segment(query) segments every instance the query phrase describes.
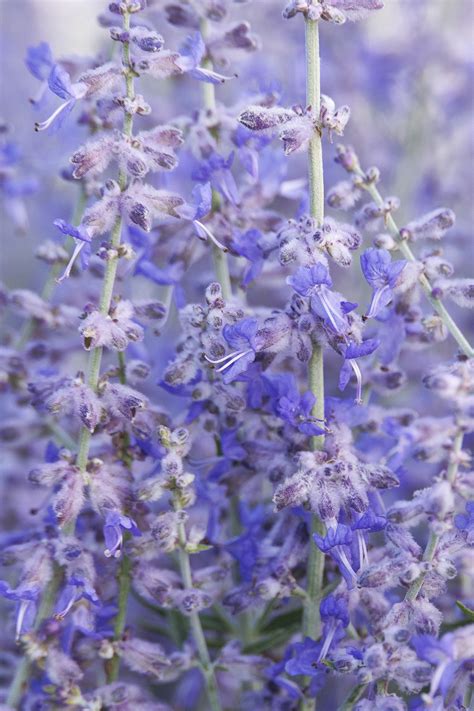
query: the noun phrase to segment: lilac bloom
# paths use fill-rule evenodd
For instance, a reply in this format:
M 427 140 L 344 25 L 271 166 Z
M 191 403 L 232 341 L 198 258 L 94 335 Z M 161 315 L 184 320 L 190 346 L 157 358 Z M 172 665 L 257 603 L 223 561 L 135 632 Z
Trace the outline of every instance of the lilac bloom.
M 176 304 L 179 308 L 183 306 L 185 302 L 184 293 L 180 284 L 181 279 L 184 273 L 184 264 L 180 261 L 176 261 L 163 268 L 160 268 L 144 256 L 137 261 L 135 268 L 135 274 L 139 274 L 153 282 L 161 286 L 168 286 L 173 287 L 174 297 Z
M 61 277 L 56 280 L 60 282 L 69 277 L 73 266 L 80 253 L 83 258 L 83 268 L 86 268 L 90 254 L 90 244 L 92 240 L 92 236 L 87 227 L 82 226 L 76 227 L 61 219 L 54 220 L 54 225 L 65 235 L 73 238 L 75 243 L 75 247 L 68 263 Z
M 464 675 L 465 681 L 464 685 L 458 677 L 462 672 L 465 662 L 467 662 L 467 670 L 472 669 L 473 653 L 473 646 L 472 642 L 474 630 L 474 625 L 469 625 L 446 634 L 438 640 L 433 635 L 423 634 L 413 636 L 411 642 L 419 658 L 435 666 L 435 670 L 431 679 L 430 689 L 425 701 L 430 705 L 439 690 L 444 699 L 454 689 L 461 697 L 469 683 L 469 673 Z
M 38 105 L 41 101 L 47 88 L 49 75 L 54 65 L 54 61 L 50 46 L 47 42 L 42 42 L 37 46 L 28 48 L 25 62 L 28 69 L 33 76 L 41 82 L 41 85 L 37 95 L 31 99 L 31 104 Z
M 206 47 L 200 31 L 187 37 L 185 42 L 180 49 L 180 57 L 178 63 L 182 70 L 187 73 L 193 78 L 207 83 L 216 84 L 220 84 L 233 77 L 226 76 L 216 72 L 209 66 L 200 66 L 205 59 L 206 51 Z
M 353 534 L 350 528 L 343 524 L 337 524 L 336 528 L 329 528 L 325 536 L 321 536 L 315 532 L 313 535 L 313 540 L 321 551 L 330 554 L 338 564 L 342 575 L 346 581 L 349 590 L 354 588 L 357 577 L 351 562 L 348 557 L 349 547 L 352 543 L 353 539 Z
M 295 428 L 303 434 L 312 436 L 324 433 L 324 429 L 311 414 L 316 400 L 315 396 L 309 391 L 302 395 L 299 393 L 296 381 L 293 375 L 289 374 L 282 374 L 272 376 L 264 376 L 263 380 L 267 390 L 271 398 L 271 404 L 274 414 Z
M 121 554 L 123 542 L 123 536 L 122 529 L 130 533 L 134 536 L 141 536 L 141 533 L 133 519 L 115 510 L 107 513 L 106 517 L 106 521 L 104 525 L 104 537 L 106 547 L 104 553 L 106 557 L 111 557 L 118 558 Z
M 223 335 L 225 339 L 233 351 L 220 359 L 214 360 L 206 357 L 209 362 L 215 365 L 219 365 L 216 371 L 224 373 L 223 379 L 225 383 L 229 383 L 246 370 L 249 364 L 255 360 L 258 343 L 256 339 L 258 328 L 258 323 L 257 319 L 251 318 L 246 318 L 234 324 L 224 326 Z
M 209 239 L 220 249 L 226 253 L 227 248 L 216 238 L 207 225 L 201 222 L 201 219 L 210 213 L 212 208 L 212 190 L 211 185 L 208 181 L 207 183 L 196 185 L 192 192 L 193 200 L 193 204 L 195 211 L 192 219 L 194 227 L 199 238 L 204 241 Z
M 405 260 L 397 260 L 392 262 L 390 253 L 384 249 L 370 248 L 363 253 L 360 258 L 362 271 L 367 281 L 373 289 L 372 297 L 369 309 L 366 318 L 375 318 L 383 308 L 389 303 L 393 296 L 392 291 L 400 282 L 402 273 L 407 263 Z
M 320 606 L 320 611 L 321 619 L 324 623 L 323 635 L 324 639 L 317 661 L 322 662 L 325 658 L 336 635 L 336 632 L 348 626 L 350 621 L 347 598 L 343 595 L 331 594 L 322 600 Z
M 16 637 L 18 640 L 26 630 L 30 629 L 36 616 L 37 602 L 41 594 L 42 590 L 39 585 L 32 585 L 27 583 L 21 584 L 16 588 L 11 588 L 5 581 L 0 581 L 0 595 L 8 599 L 16 601 L 18 603 L 16 615 Z
M 470 501 L 466 503 L 466 514 L 459 514 L 455 516 L 454 521 L 455 525 L 457 529 L 466 533 L 467 541 L 470 545 L 474 543 L 474 501 Z
M 69 75 L 58 63 L 52 69 L 48 78 L 48 85 L 51 91 L 64 101 L 53 113 L 46 121 L 35 123 L 35 131 L 41 131 L 50 129 L 51 133 L 57 131 L 63 124 L 68 115 L 71 113 L 78 99 L 83 98 L 87 92 L 88 86 L 84 83 L 80 82 L 73 84 Z
M 201 162 L 193 172 L 192 177 L 195 180 L 201 182 L 210 182 L 213 188 L 222 194 L 224 198 L 234 205 L 238 205 L 240 201 L 237 185 L 231 171 L 234 158 L 234 152 L 231 152 L 227 158 L 225 158 L 214 151 L 207 159 Z
M 310 306 L 313 313 L 323 320 L 328 327 L 336 333 L 344 335 L 348 328 L 347 314 L 357 306 L 346 301 L 336 292 L 331 291 L 332 281 L 328 271 L 324 264 L 319 263 L 310 267 L 300 267 L 293 276 L 288 277 L 287 282 L 300 295 L 310 297 Z
M 262 271 L 264 264 L 264 253 L 259 245 L 259 241 L 262 237 L 262 233 L 257 229 L 251 229 L 243 233 L 238 231 L 234 232 L 232 239 L 232 248 L 234 252 L 248 260 L 251 264 L 246 271 L 242 280 L 242 286 L 244 287 L 257 278 Z
M 354 372 L 357 382 L 357 387 L 356 402 L 360 404 L 362 401 L 362 373 L 356 359 L 373 353 L 379 347 L 379 341 L 376 339 L 368 339 L 360 344 L 351 341 L 344 350 L 344 363 L 341 369 L 339 377 L 339 390 L 344 391 L 350 379 L 352 370 Z
M 55 615 L 60 618 L 64 618 L 70 611 L 76 603 L 83 599 L 87 600 L 96 606 L 100 602 L 97 593 L 86 575 L 81 575 L 80 571 L 78 571 L 68 579 L 58 599 Z
M 209 472 L 208 476 L 211 481 L 217 481 L 220 477 L 231 469 L 233 462 L 239 462 L 245 459 L 247 452 L 242 446 L 238 438 L 238 428 L 233 429 L 223 429 L 220 436 L 220 443 L 221 455 L 216 458 L 217 462 Z
M 259 177 L 259 154 L 271 141 L 271 137 L 257 134 L 241 124 L 239 124 L 233 134 L 232 141 L 236 147 L 239 159 L 247 173 L 256 181 Z
M 225 545 L 226 550 L 236 559 L 239 564 L 240 574 L 244 581 L 251 581 L 255 565 L 257 561 L 262 530 L 262 525 L 265 518 L 265 507 L 261 505 L 251 508 L 242 503 L 239 507 L 239 516 L 245 531 L 242 535 L 227 542 Z
M 287 674 L 291 676 L 303 675 L 312 676 L 319 673 L 316 666 L 319 659 L 321 648 L 321 643 L 306 637 L 303 642 L 291 645 L 291 650 L 294 655 L 286 663 L 284 668 Z

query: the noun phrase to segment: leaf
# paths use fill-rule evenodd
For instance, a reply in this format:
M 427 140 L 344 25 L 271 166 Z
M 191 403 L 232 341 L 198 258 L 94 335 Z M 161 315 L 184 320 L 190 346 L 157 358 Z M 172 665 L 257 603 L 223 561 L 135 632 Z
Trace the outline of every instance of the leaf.
M 465 605 L 460 601 L 456 601 L 456 604 L 463 614 L 467 617 L 470 622 L 474 622 L 474 610 L 471 609 Z
M 269 632 L 273 632 L 290 627 L 298 627 L 301 625 L 302 611 L 301 607 L 283 613 L 274 617 L 266 624 L 262 628 L 262 632 L 268 633 Z

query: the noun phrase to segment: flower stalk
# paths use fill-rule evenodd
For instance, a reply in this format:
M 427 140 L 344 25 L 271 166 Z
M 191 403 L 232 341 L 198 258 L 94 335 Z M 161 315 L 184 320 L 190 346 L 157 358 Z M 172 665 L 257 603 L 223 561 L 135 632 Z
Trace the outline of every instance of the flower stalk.
M 44 593 L 35 621 L 34 630 L 38 629 L 42 622 L 51 615 L 62 579 L 63 573 L 60 566 L 55 565 L 53 576 Z M 24 657 L 17 669 L 11 685 L 8 697 L 8 704 L 14 708 L 18 708 L 24 689 L 25 683 L 29 676 L 32 663 L 29 658 Z M 107 316 L 111 304 L 118 264 L 118 257 L 107 260 L 100 299 L 100 312 Z M 86 427 L 82 427 L 79 438 L 79 443 L 76 464 L 85 478 L 90 449 L 91 433 Z M 88 367 L 87 385 L 96 392 L 99 379 L 103 348 L 99 347 L 91 351 Z M 123 42 L 122 58 L 125 74 L 126 94 L 128 99 L 134 99 L 134 75 L 130 61 L 130 55 L 129 42 Z M 117 249 L 121 242 L 122 218 L 118 217 L 114 225 L 111 235 L 111 244 L 113 248 Z M 133 114 L 125 113 L 123 131 L 126 136 L 130 136 L 132 132 L 133 120 Z M 125 170 L 120 170 L 118 183 L 122 191 L 127 187 L 127 175 Z M 73 535 L 75 530 L 75 520 L 71 520 L 63 529 L 63 535 Z M 123 15 L 123 26 L 125 33 L 130 30 L 130 14 L 126 11 Z M 78 207 L 77 216 L 80 216 Z
M 323 524 L 314 513 L 311 518 L 311 526 L 307 572 L 307 596 L 304 603 L 302 632 L 303 638 L 317 639 L 321 633 L 321 622 L 318 602 L 323 583 L 324 567 L 324 554 L 314 543 L 312 539 L 313 533 L 323 533 Z M 315 116 L 319 115 L 320 107 L 320 71 L 319 26 L 317 21 L 305 19 L 306 72 L 306 104 L 311 107 Z M 320 225 L 324 215 L 324 183 L 321 133 L 316 132 L 309 143 L 308 158 L 308 185 L 311 215 Z M 311 415 L 321 421 L 324 421 L 324 363 L 322 346 L 314 344 L 309 366 L 309 386 L 316 399 Z M 321 449 L 324 443 L 324 436 L 312 436 L 312 449 Z M 307 711 L 315 706 L 315 699 L 307 699 L 302 702 L 302 710 Z
M 462 331 L 458 326 L 440 299 L 436 298 L 433 294 L 433 288 L 428 278 L 422 273 L 419 277 L 419 282 L 428 300 L 464 354 L 469 357 L 474 357 L 474 349 Z M 396 242 L 398 249 L 407 260 L 411 262 L 417 261 L 407 241 L 401 236 L 399 228 L 392 215 L 388 213 L 386 223 L 389 232 Z M 353 172 L 362 178 L 362 187 L 364 187 L 378 206 L 383 206 L 384 202 L 383 198 L 374 182 L 369 182 L 365 181 L 365 176 L 360 166 Z

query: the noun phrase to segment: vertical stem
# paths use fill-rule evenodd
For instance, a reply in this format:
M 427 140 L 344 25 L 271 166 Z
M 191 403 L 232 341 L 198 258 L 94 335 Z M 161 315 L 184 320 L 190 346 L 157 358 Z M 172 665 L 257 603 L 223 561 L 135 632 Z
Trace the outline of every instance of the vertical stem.
M 214 244 L 212 244 L 211 248 L 214 265 L 215 274 L 221 286 L 223 298 L 227 302 L 232 299 L 232 289 L 228 262 L 226 253 Z M 204 109 L 212 114 L 216 110 L 216 105 L 215 87 L 212 83 L 202 82 L 202 97 Z M 219 195 L 213 190 L 213 207 L 214 211 L 219 204 Z M 207 33 L 207 22 L 203 20 L 201 23 L 201 33 L 204 39 Z M 202 66 L 212 69 L 212 61 L 206 58 Z
M 304 605 L 302 631 L 303 637 L 318 638 L 321 633 L 321 623 L 319 609 L 319 601 L 323 583 L 324 565 L 324 555 L 313 542 L 312 533 L 323 533 L 323 525 L 319 518 L 313 514 L 311 520 L 311 532 L 309 544 L 309 555 L 307 567 L 307 595 Z M 306 104 L 310 106 L 315 116 L 319 116 L 320 106 L 320 65 L 319 42 L 319 23 L 306 18 L 305 29 L 306 67 Z M 321 133 L 317 132 L 310 141 L 308 155 L 308 182 L 310 214 L 320 224 L 324 219 L 324 183 Z M 314 417 L 324 421 L 324 374 L 323 351 L 319 345 L 313 343 L 313 350 L 309 365 L 309 386 L 316 399 L 312 413 Z M 324 444 L 324 435 L 312 437 L 311 445 L 314 450 L 321 449 Z M 315 708 L 317 702 L 313 699 L 304 699 L 301 704 L 302 711 L 309 711 Z
M 211 660 L 199 615 L 197 612 L 193 612 L 189 617 L 193 638 L 196 646 L 206 682 L 206 686 L 210 707 L 214 711 L 221 711 L 221 705 L 219 699 L 217 684 Z M 193 589 L 192 573 L 189 554 L 186 550 L 186 533 L 184 524 L 179 524 L 178 531 L 180 545 L 179 552 L 179 565 L 183 584 L 186 589 Z
M 460 427 L 454 439 L 450 457 L 450 461 L 447 470 L 446 477 L 449 483 L 454 484 L 459 466 L 459 456 L 462 448 L 464 433 Z M 439 536 L 435 532 L 431 531 L 423 556 L 423 562 L 432 562 L 439 540 Z M 423 585 L 426 576 L 426 572 L 420 575 L 411 585 L 406 594 L 405 600 L 412 601 L 416 599 Z
M 419 282 L 428 300 L 443 322 L 447 329 L 455 340 L 463 353 L 469 357 L 474 357 L 474 349 L 471 345 L 446 308 L 440 299 L 433 296 L 433 288 L 428 278 L 422 273 L 419 278 Z M 399 228 L 390 213 L 387 217 L 387 223 L 388 231 L 395 240 L 398 248 L 404 257 L 409 261 L 413 262 L 417 261 L 415 256 L 406 240 L 401 237 Z M 367 191 L 378 206 L 383 206 L 384 202 L 382 196 L 374 183 L 370 183 L 364 186 Z M 360 167 L 355 171 L 360 177 L 364 178 L 364 174 Z
M 35 629 L 51 614 L 62 577 L 62 569 L 56 565 L 52 580 L 47 587 L 42 599 L 35 622 Z M 32 661 L 25 657 L 19 665 L 11 685 L 7 701 L 12 708 L 18 708 L 30 674 Z M 110 308 L 118 265 L 118 257 L 107 261 L 105 271 L 99 307 L 102 314 L 107 315 Z M 95 391 L 98 385 L 103 348 L 96 348 L 90 353 L 87 382 L 88 386 Z M 90 448 L 91 434 L 84 426 L 80 434 L 77 461 L 77 465 L 82 473 L 86 472 Z M 132 99 L 134 95 L 133 75 L 130 64 L 129 42 L 123 43 L 122 58 L 125 72 L 126 92 L 128 98 Z M 111 246 L 117 248 L 121 243 L 122 219 L 118 216 L 111 233 Z M 133 115 L 126 113 L 124 117 L 123 132 L 127 137 L 132 135 Z M 127 185 L 127 175 L 125 170 L 120 170 L 118 178 L 120 188 L 123 192 Z M 75 525 L 74 521 L 63 527 L 63 535 L 70 535 L 74 533 Z M 130 29 L 130 15 L 126 12 L 123 16 L 123 27 L 126 32 Z

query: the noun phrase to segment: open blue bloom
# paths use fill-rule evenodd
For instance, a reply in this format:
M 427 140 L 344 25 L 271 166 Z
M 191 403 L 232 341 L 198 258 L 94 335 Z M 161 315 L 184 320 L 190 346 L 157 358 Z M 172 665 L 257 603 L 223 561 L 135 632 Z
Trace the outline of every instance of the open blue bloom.
M 59 596 L 56 606 L 56 617 L 64 618 L 70 611 L 76 603 L 83 599 L 87 600 L 93 604 L 98 605 L 100 601 L 96 591 L 87 575 L 78 570 L 72 576 L 68 578 Z
M 193 34 L 187 37 L 185 42 L 180 49 L 180 53 L 179 66 L 194 79 L 213 84 L 220 84 L 233 77 L 220 74 L 209 67 L 200 66 L 206 54 L 206 47 L 200 31 Z
M 16 638 L 19 639 L 23 633 L 32 627 L 36 615 L 37 603 L 42 591 L 41 586 L 27 583 L 18 585 L 17 588 L 11 588 L 5 581 L 0 581 L 0 596 L 17 602 L 15 631 L 16 629 Z
M 120 557 L 123 543 L 123 536 L 122 529 L 130 533 L 134 536 L 141 536 L 141 533 L 133 519 L 115 510 L 107 513 L 104 528 L 105 549 L 104 553 L 106 557 Z
M 233 429 L 223 429 L 220 435 L 220 443 L 221 455 L 215 458 L 216 462 L 209 472 L 209 479 L 213 481 L 217 480 L 231 469 L 233 462 L 239 462 L 245 459 L 247 452 L 242 446 L 238 438 L 238 428 Z
M 474 501 L 470 501 L 466 503 L 466 514 L 457 514 L 454 519 L 455 526 L 459 531 L 466 531 L 467 541 L 470 545 L 474 544 Z
M 259 241 L 262 237 L 260 230 L 254 229 L 250 229 L 243 233 L 236 230 L 232 237 L 232 248 L 235 253 L 245 258 L 250 262 L 250 266 L 246 271 L 242 280 L 242 286 L 245 287 L 259 276 L 264 266 L 264 253 L 259 245 Z
M 213 188 L 222 194 L 221 195 L 233 205 L 238 205 L 240 201 L 238 190 L 235 180 L 232 174 L 231 169 L 234 159 L 234 154 L 232 151 L 226 159 L 215 151 L 205 160 L 200 162 L 194 170 L 192 174 L 192 179 L 201 182 L 210 182 Z
M 366 315 L 367 318 L 375 318 L 383 308 L 389 303 L 392 298 L 392 291 L 400 282 L 401 275 L 405 267 L 407 262 L 403 260 L 392 261 L 390 253 L 384 249 L 370 248 L 363 253 L 360 258 L 363 273 L 367 281 L 373 289 L 372 297 L 369 309 Z
M 73 266 L 78 256 L 81 255 L 82 265 L 83 270 L 87 267 L 91 251 L 90 244 L 92 240 L 92 236 L 87 227 L 82 226 L 76 227 L 61 219 L 56 219 L 53 224 L 65 235 L 72 237 L 75 243 L 75 247 L 67 265 L 62 275 L 57 281 L 60 282 L 69 277 Z
M 293 655 L 286 663 L 284 668 L 287 674 L 294 676 L 300 675 L 311 676 L 318 674 L 317 663 L 319 659 L 321 648 L 321 643 L 306 637 L 303 642 L 291 645 Z
M 263 380 L 271 399 L 270 404 L 274 414 L 295 428 L 303 434 L 312 436 L 324 433 L 323 423 L 319 422 L 311 415 L 316 399 L 313 393 L 309 391 L 301 395 L 298 389 L 294 376 L 290 374 L 279 374 L 271 376 L 263 376 Z
M 226 550 L 230 553 L 239 564 L 240 575 L 244 581 L 251 581 L 254 572 L 254 568 L 258 558 L 259 548 L 259 543 L 262 537 L 262 525 L 265 519 L 265 507 L 261 505 L 251 508 L 242 502 L 239 507 L 239 516 L 244 530 L 243 534 L 227 542 L 225 545 Z
M 185 295 L 180 283 L 185 270 L 184 265 L 181 261 L 177 261 L 170 263 L 164 268 L 160 268 L 144 255 L 137 261 L 135 268 L 135 274 L 139 274 L 153 282 L 161 286 L 166 286 L 173 287 L 173 292 L 175 303 L 179 309 L 185 304 Z
M 323 634 L 324 639 L 317 661 L 320 662 L 324 660 L 337 633 L 348 626 L 350 621 L 347 597 L 343 595 L 331 594 L 322 600 L 320 606 L 320 611 L 321 619 L 324 623 Z
M 356 402 L 361 404 L 362 398 L 362 374 L 356 359 L 373 353 L 379 347 L 379 341 L 376 339 L 368 339 L 360 343 L 350 342 L 346 347 L 344 351 L 344 363 L 341 369 L 339 377 L 339 390 L 344 391 L 350 379 L 352 371 L 355 374 L 357 382 L 357 387 Z
M 258 329 L 258 323 L 257 319 L 251 318 L 246 318 L 234 324 L 224 326 L 223 335 L 225 339 L 233 351 L 220 359 L 214 360 L 207 358 L 208 362 L 219 366 L 216 371 L 224 373 L 223 378 L 225 383 L 229 383 L 246 370 L 249 364 L 255 360 L 257 345 L 256 337 Z
M 427 705 L 431 705 L 433 699 L 439 690 L 444 699 L 455 690 L 462 701 L 464 692 L 468 688 L 470 679 L 469 670 L 472 674 L 472 636 L 474 629 L 474 625 L 470 625 L 445 634 L 440 640 L 431 635 L 423 634 L 412 636 L 411 643 L 419 658 L 437 667 L 432 676 L 430 688 L 426 700 Z M 461 673 L 466 662 L 467 667 L 464 674 Z
M 287 282 L 299 294 L 310 298 L 310 307 L 313 313 L 323 320 L 326 325 L 337 334 L 344 335 L 347 331 L 349 324 L 346 315 L 355 308 L 356 304 L 345 301 L 339 293 L 331 291 L 332 281 L 326 266 L 320 262 L 310 267 L 300 267 L 293 276 L 288 277 Z
M 325 553 L 329 553 L 338 564 L 340 571 L 346 582 L 349 590 L 354 588 L 357 576 L 354 570 L 352 561 L 350 559 L 350 549 L 353 539 L 353 533 L 348 525 L 338 523 L 336 528 L 329 528 L 325 536 L 321 536 L 314 532 L 313 539 L 319 549 Z
M 78 99 L 83 98 L 87 91 L 87 85 L 80 82 L 75 84 L 71 80 L 69 75 L 59 64 L 55 64 L 51 70 L 48 79 L 48 85 L 50 90 L 60 98 L 64 100 L 62 104 L 57 108 L 49 118 L 42 122 L 38 122 L 34 125 L 36 131 L 48 130 L 53 133 L 59 130 L 73 109 Z
M 28 48 L 25 62 L 28 69 L 33 76 L 41 82 L 40 88 L 36 96 L 30 102 L 36 106 L 40 104 L 48 85 L 47 81 L 50 73 L 54 65 L 54 59 L 49 44 L 45 42 L 41 42 L 38 46 Z
M 237 149 L 237 154 L 240 161 L 247 173 L 256 181 L 259 177 L 259 154 L 271 141 L 271 136 L 260 135 L 250 130 L 241 124 L 239 124 L 233 133 L 232 140 Z

